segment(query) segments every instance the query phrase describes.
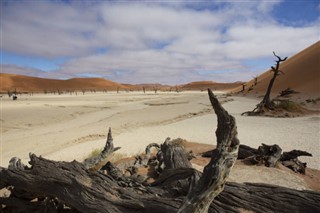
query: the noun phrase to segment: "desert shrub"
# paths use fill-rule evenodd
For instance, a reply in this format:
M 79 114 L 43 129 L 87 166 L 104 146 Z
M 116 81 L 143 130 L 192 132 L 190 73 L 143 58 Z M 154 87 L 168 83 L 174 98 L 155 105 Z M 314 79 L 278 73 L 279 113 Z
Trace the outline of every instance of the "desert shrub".
M 277 107 L 285 110 L 291 112 L 301 112 L 302 108 L 298 103 L 288 100 L 280 100 L 278 104 L 277 103 Z
M 90 154 L 89 154 L 87 158 L 90 158 L 98 156 L 101 152 L 102 152 L 103 148 L 95 148 L 97 149 L 93 149 Z
M 115 162 L 125 157 L 127 157 L 127 155 L 126 154 L 114 152 L 115 153 L 113 153 L 105 159 L 102 161 L 104 162 L 106 161 Z M 93 149 L 89 155 L 86 157 L 89 158 L 96 157 L 97 156 L 102 152 L 103 148 L 95 148 L 97 149 Z

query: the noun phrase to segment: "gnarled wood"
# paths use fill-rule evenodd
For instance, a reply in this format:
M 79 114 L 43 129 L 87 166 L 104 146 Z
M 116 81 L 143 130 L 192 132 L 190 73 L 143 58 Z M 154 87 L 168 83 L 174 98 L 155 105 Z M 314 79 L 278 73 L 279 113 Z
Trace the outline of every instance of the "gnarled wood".
M 204 168 L 204 172 L 200 179 L 190 191 L 186 197 L 182 206 L 180 207 L 178 212 L 207 212 L 211 203 L 218 194 L 223 190 L 226 179 L 230 172 L 237 158 L 239 145 L 239 141 L 237 137 L 237 129 L 234 117 L 228 114 L 228 113 L 221 105 L 210 89 L 208 89 L 209 98 L 212 106 L 217 116 L 218 126 L 216 131 L 217 143 L 217 147 L 212 155 L 210 163 Z
M 193 168 L 183 168 L 177 169 L 177 173 L 173 172 L 176 169 L 166 170 L 170 173 L 155 186 L 145 186 L 137 182 L 132 181 L 132 184 L 123 185 L 110 175 L 106 175 L 98 171 L 92 171 L 86 170 L 82 164 L 75 161 L 71 162 L 56 162 L 32 155 L 31 156 L 31 163 L 32 167 L 24 170 L 14 168 L 8 169 L 0 168 L 0 188 L 8 186 L 13 186 L 17 189 L 31 193 L 36 197 L 46 197 L 47 201 L 34 205 L 31 203 L 33 211 L 44 212 L 45 206 L 40 204 L 51 202 L 50 200 L 58 198 L 59 202 L 72 208 L 68 211 L 87 212 L 170 212 L 176 212 L 183 201 L 184 192 L 188 191 L 188 188 L 183 189 L 177 185 L 175 186 L 180 191 L 179 197 L 174 197 L 173 191 L 174 187 L 171 187 L 171 191 L 164 190 L 163 186 L 169 184 L 178 179 L 186 179 L 191 176 L 195 175 Z M 217 196 L 214 202 L 212 202 L 209 208 L 209 212 L 239 212 L 239 208 L 249 210 L 260 213 L 269 212 L 289 213 L 290 212 L 320 212 L 320 192 L 302 191 L 264 184 L 249 184 L 227 183 L 223 192 Z M 18 206 L 25 207 L 29 205 L 30 200 L 26 199 L 22 200 L 16 197 L 0 198 L 0 203 L 12 208 L 16 211 Z M 53 206 L 49 207 L 56 210 L 51 212 L 59 212 L 60 205 Z M 202 173 L 196 172 L 199 176 Z M 5 207 L 4 212 L 9 208 Z
M 109 128 L 107 139 L 105 146 L 101 153 L 97 156 L 95 156 L 85 159 L 83 163 L 86 168 L 92 168 L 96 165 L 98 164 L 109 156 L 114 152 L 120 149 L 120 147 L 116 147 L 114 148 L 112 135 L 111 128 Z
M 307 166 L 307 164 L 302 162 L 297 158 L 300 156 L 312 156 L 312 154 L 305 151 L 297 150 L 293 150 L 289 152 L 285 152 L 282 154 L 280 159 L 282 164 L 287 167 L 293 170 L 293 171 L 305 174 L 306 171 L 305 170 Z
M 135 160 L 134 165 L 147 166 L 151 155 L 151 148 L 156 148 L 159 152 L 160 148 L 160 145 L 156 143 L 151 143 L 146 147 L 145 151 L 145 155 L 144 157 L 138 156 L 136 158 L 136 162 Z
M 185 151 L 184 147 L 181 145 L 182 141 L 181 139 L 177 139 L 170 141 L 170 138 L 167 138 L 165 142 L 161 145 L 161 152 L 163 156 L 162 157 L 163 159 L 164 169 L 181 168 L 190 168 L 191 164 L 188 159 L 188 155 Z
M 285 166 L 289 168 L 295 172 L 299 172 L 300 173 L 305 174 L 305 170 L 308 164 L 302 162 L 297 158 L 300 156 L 311 156 L 313 155 L 305 151 L 297 150 L 293 150 L 289 152 L 283 152 L 281 155 L 281 148 L 276 144 L 271 146 L 264 144 L 257 149 L 241 144 L 239 147 L 238 158 L 246 161 L 252 164 L 263 164 L 269 167 L 275 167 L 278 161 Z M 202 153 L 202 157 L 211 157 L 214 151 L 215 150 L 212 150 Z

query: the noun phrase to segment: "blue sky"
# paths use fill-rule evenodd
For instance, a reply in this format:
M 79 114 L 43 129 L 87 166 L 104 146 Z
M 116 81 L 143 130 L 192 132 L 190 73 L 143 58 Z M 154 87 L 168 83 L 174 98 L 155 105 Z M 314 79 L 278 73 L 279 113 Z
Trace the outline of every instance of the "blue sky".
M 1 1 L 1 72 L 49 78 L 64 79 L 76 77 L 101 77 L 124 83 L 153 83 L 174 84 L 205 80 L 220 82 L 246 81 L 268 69 L 274 62 L 272 51 L 283 57 L 291 56 L 318 41 L 320 33 L 320 7 L 319 0 L 312 0 L 220 1 L 93 1 L 30 1 Z

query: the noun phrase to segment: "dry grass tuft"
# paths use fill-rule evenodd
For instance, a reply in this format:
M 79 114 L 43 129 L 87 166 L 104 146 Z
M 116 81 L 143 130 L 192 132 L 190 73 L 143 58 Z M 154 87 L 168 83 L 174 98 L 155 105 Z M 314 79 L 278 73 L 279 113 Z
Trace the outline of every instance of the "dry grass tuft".
M 302 112 L 303 110 L 302 106 L 298 103 L 288 100 L 279 100 L 279 102 L 277 104 L 277 108 L 279 108 L 289 112 Z
M 95 148 L 97 149 L 93 149 L 89 155 L 86 157 L 89 158 L 96 157 L 97 156 L 102 152 L 103 148 Z

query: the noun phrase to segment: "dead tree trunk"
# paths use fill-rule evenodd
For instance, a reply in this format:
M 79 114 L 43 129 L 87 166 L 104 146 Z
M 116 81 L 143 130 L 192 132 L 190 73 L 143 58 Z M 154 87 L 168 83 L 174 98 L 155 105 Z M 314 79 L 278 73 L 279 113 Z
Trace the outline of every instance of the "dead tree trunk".
M 241 92 L 244 92 L 245 90 L 246 84 L 242 84 L 242 88 Z
M 156 94 L 158 90 L 157 86 L 156 88 L 155 86 L 153 89 L 155 93 Z
M 273 85 L 277 76 L 281 74 L 279 73 L 284 73 L 279 69 L 280 67 L 280 63 L 286 61 L 287 57 L 283 58 L 283 59 L 275 54 L 275 52 L 273 52 L 274 56 L 277 57 L 276 63 L 276 67 L 272 66 L 271 67 L 273 74 L 273 75 L 270 81 L 266 92 L 263 99 L 256 107 L 253 111 L 245 112 L 241 114 L 244 115 L 255 115 L 264 112 L 264 109 L 273 110 L 274 108 L 274 104 L 272 100 L 271 102 L 270 96 Z
M 274 56 L 277 57 L 276 63 L 276 67 L 272 66 L 271 67 L 273 73 L 273 76 L 269 83 L 266 93 L 261 103 L 259 104 L 263 105 L 260 107 L 265 107 L 269 109 L 272 109 L 273 107 L 273 103 L 271 101 L 270 96 L 273 85 L 276 78 L 282 71 L 278 68 L 280 68 L 280 63 L 286 61 L 287 57 L 286 57 L 282 59 L 273 52 Z
M 221 105 L 210 89 L 208 89 L 209 98 L 212 106 L 217 116 L 218 122 L 218 126 L 216 131 L 217 143 L 217 147 L 211 158 L 210 163 L 204 168 L 204 172 L 200 179 L 191 190 L 188 194 L 182 206 L 180 207 L 178 212 L 207 212 L 211 203 L 218 194 L 224 189 L 224 185 L 229 174 L 238 156 L 239 142 L 237 135 L 237 130 L 235 118 L 228 113 Z
M 180 91 L 178 86 L 176 86 L 175 89 L 178 94 Z

